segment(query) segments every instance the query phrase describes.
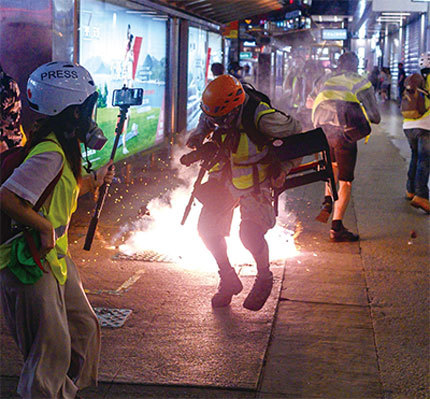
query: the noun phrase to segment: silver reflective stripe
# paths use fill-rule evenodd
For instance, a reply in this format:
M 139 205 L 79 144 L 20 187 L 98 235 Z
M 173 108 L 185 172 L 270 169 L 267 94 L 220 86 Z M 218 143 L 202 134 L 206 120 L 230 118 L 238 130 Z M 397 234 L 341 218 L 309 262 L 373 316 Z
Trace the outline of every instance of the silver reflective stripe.
M 365 79 L 363 79 L 363 80 L 355 84 L 352 89 L 352 92 L 355 93 L 361 88 L 367 84 L 370 83 Z
M 67 256 L 65 254 L 61 254 L 57 252 L 57 258 L 60 259 L 64 258 Z
M 60 226 L 55 229 L 55 239 L 57 240 L 63 236 L 66 232 L 67 230 L 67 226 Z
M 242 166 L 251 165 L 257 163 L 265 157 L 268 153 L 268 147 L 266 146 L 260 151 L 259 151 L 257 146 L 248 138 L 245 131 L 241 129 L 241 134 L 245 135 L 247 141 L 248 147 L 248 155 L 247 160 L 242 162 L 236 161 L 235 161 L 233 156 L 233 164 L 236 165 Z
M 236 164 L 236 167 L 232 169 L 232 174 L 233 178 L 239 178 L 243 176 L 252 176 L 253 166 L 254 165 L 246 166 L 242 166 L 238 167 Z M 260 172 L 263 165 L 261 164 L 256 164 L 258 171 Z
M 336 85 L 326 85 L 328 84 L 324 85 L 322 90 L 321 91 L 327 90 L 344 91 L 350 91 L 350 89 L 348 87 Z
M 246 166 L 238 168 L 240 167 L 233 168 L 232 173 L 232 174 L 234 178 L 238 178 L 243 176 L 247 176 L 251 174 L 252 174 L 252 166 Z

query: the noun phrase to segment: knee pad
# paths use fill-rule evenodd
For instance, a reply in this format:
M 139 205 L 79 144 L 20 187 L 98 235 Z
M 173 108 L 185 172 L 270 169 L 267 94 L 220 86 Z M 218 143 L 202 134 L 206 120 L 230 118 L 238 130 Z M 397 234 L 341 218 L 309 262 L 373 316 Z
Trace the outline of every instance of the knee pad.
M 246 249 L 247 249 L 252 253 L 258 253 L 264 250 L 266 243 L 264 237 L 266 231 L 262 227 L 257 224 L 250 221 L 242 221 L 240 228 L 240 238 L 242 242 Z

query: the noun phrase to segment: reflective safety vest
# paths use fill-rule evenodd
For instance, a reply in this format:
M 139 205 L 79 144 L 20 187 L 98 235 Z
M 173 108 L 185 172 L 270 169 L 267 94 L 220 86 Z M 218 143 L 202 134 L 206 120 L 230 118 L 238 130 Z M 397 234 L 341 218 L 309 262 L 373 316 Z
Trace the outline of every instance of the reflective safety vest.
M 38 154 L 49 152 L 59 152 L 62 156 L 64 165 L 62 174 L 60 179 L 54 188 L 49 206 L 43 205 L 41 209 L 42 215 L 51 222 L 55 231 L 55 247 L 46 255 L 46 259 L 49 264 L 54 275 L 60 284 L 65 284 L 67 277 L 67 268 L 65 256 L 69 255 L 67 231 L 73 213 L 77 207 L 77 201 L 79 193 L 79 187 L 75 177 L 69 164 L 66 160 L 64 152 L 55 135 L 52 133 L 47 136 L 47 138 L 54 141 L 44 141 L 32 148 L 26 159 L 26 160 Z
M 362 91 L 368 89 L 373 86 L 368 80 L 356 73 L 343 72 L 343 73 L 338 74 L 331 77 L 325 81 L 323 86 L 316 98 L 313 105 L 312 112 L 312 121 L 315 122 L 315 111 L 322 102 L 327 101 L 343 101 L 358 104 L 360 107 L 369 125 L 371 123 L 365 109 L 357 98 L 357 94 Z
M 236 151 L 232 152 L 231 161 L 232 182 L 235 188 L 240 189 L 247 189 L 251 188 L 257 184 L 262 183 L 268 176 L 269 163 L 259 163 L 268 155 L 268 150 L 267 146 L 259 146 L 250 139 L 242 123 L 239 129 L 240 138 Z M 254 124 L 257 131 L 259 122 L 262 116 L 263 116 L 277 111 L 271 107 L 267 103 L 259 102 L 254 113 Z M 210 172 L 219 170 L 219 165 L 216 165 Z M 222 141 L 226 139 L 226 134 L 222 134 Z M 244 107 L 252 106 L 248 101 Z

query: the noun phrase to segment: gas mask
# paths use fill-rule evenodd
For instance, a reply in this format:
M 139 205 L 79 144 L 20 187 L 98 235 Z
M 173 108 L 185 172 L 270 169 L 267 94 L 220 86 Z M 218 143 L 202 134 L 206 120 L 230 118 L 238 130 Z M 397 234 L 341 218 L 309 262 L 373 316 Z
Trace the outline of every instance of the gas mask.
M 107 142 L 107 138 L 104 136 L 103 132 L 100 128 L 95 121 L 96 106 L 98 95 L 96 91 L 82 104 L 80 112 L 79 122 L 79 126 L 77 130 L 77 135 L 80 141 L 88 148 L 95 150 L 101 150 Z
M 238 117 L 240 109 L 240 107 L 237 107 L 229 113 L 225 115 L 217 117 L 213 116 L 207 116 L 209 120 L 220 128 L 223 129 L 228 129 L 234 127 Z
M 107 139 L 104 135 L 102 130 L 101 129 L 93 119 L 91 119 L 90 126 L 90 128 L 88 132 L 85 137 L 85 144 L 88 148 L 96 150 L 100 150 L 103 148 L 107 141 Z

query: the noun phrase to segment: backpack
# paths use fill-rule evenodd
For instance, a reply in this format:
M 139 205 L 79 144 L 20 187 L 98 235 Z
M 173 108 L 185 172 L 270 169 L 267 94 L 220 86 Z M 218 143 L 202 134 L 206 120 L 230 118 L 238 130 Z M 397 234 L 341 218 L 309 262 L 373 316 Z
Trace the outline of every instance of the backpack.
M 23 163 L 30 150 L 26 147 L 17 146 L 9 149 L 0 154 L 0 164 L 1 168 L 0 185 L 1 185 L 12 175 L 13 171 Z M 12 220 L 9 215 L 4 212 L 0 209 L 0 244 L 4 243 L 19 232 L 12 224 Z M 63 167 L 59 172 L 52 182 L 47 187 L 42 194 L 35 205 L 33 206 L 33 210 L 38 211 L 52 191 L 62 175 Z M 48 139 L 44 139 L 43 141 L 55 141 Z
M 264 102 L 271 106 L 271 101 L 269 97 L 265 94 L 263 92 L 259 91 L 251 84 L 247 82 L 243 82 L 241 83 L 246 93 L 251 97 L 258 100 L 260 102 Z
M 267 136 L 260 132 L 254 123 L 254 118 L 255 112 L 260 102 L 267 103 L 271 108 L 272 106 L 269 97 L 265 94 L 257 90 L 249 83 L 243 82 L 242 85 L 249 98 L 247 103 L 243 110 L 242 123 L 247 134 L 249 139 L 260 149 L 271 141 Z
M 400 109 L 402 114 L 404 118 L 411 119 L 417 119 L 421 117 L 426 111 L 425 102 L 425 95 L 427 94 L 424 89 L 425 85 L 424 78 L 420 74 L 416 73 L 407 77 L 404 84 L 404 89 L 401 101 Z

